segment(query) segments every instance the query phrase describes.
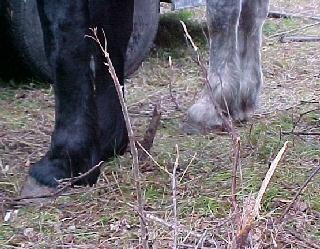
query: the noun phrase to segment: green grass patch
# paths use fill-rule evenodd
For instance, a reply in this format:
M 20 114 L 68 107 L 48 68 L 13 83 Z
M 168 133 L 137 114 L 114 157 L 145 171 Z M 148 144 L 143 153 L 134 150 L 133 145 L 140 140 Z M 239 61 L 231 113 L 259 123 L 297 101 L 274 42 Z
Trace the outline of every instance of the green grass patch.
M 263 34 L 266 36 L 271 36 L 281 32 L 284 32 L 292 30 L 298 28 L 302 23 L 301 19 L 297 18 L 282 18 L 272 19 L 268 18 L 265 23 L 263 27 Z
M 163 53 L 170 53 L 171 56 L 175 58 L 180 58 L 186 55 L 187 49 L 186 39 L 184 33 L 180 20 L 186 24 L 188 31 L 193 38 L 196 44 L 203 46 L 207 45 L 207 40 L 206 36 L 207 32 L 206 24 L 197 22 L 193 20 L 194 14 L 190 11 L 182 10 L 180 11 L 174 12 L 161 15 L 160 19 L 156 38 L 154 43 L 157 49 L 158 54 L 160 48 Z

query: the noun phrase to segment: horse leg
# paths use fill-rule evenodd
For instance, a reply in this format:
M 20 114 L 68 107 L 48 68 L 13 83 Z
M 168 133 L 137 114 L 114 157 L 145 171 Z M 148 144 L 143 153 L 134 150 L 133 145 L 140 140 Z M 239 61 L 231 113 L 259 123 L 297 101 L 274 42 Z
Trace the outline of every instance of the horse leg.
M 37 3 L 42 26 L 44 34 L 44 42 L 46 54 L 53 71 L 53 75 L 55 92 L 55 111 L 56 115 L 54 131 L 52 135 L 50 148 L 44 157 L 30 168 L 29 175 L 29 179 L 26 186 L 22 192 L 22 195 L 30 195 L 34 186 L 35 191 L 39 188 L 39 184 L 48 187 L 56 187 L 60 184 L 59 180 L 76 177 L 80 174 L 88 171 L 99 162 L 100 158 L 99 152 L 100 148 L 100 144 L 97 107 L 96 109 L 94 97 L 94 91 L 91 79 L 89 44 L 90 40 L 83 37 L 88 33 L 89 16 L 88 1 L 84 0 L 78 1 L 60 0 L 62 1 L 38 0 Z M 82 184 L 94 184 L 99 174 L 99 169 L 97 169 L 77 183 Z M 32 183 L 38 183 L 33 186 Z
M 189 109 L 187 121 L 182 130 L 192 133 L 195 132 L 201 132 L 222 125 L 222 120 L 211 98 L 213 97 L 216 102 L 220 105 L 226 115 L 234 115 L 238 110 L 239 105 L 238 101 L 238 97 L 240 86 L 240 74 L 239 57 L 237 49 L 237 39 L 238 27 L 241 9 L 241 0 L 230 0 L 226 1 L 216 0 L 207 0 L 207 22 L 210 38 L 210 53 L 208 79 L 210 87 L 205 86 L 198 101 Z
M 238 44 L 241 73 L 239 104 L 239 111 L 232 117 L 236 119 L 243 120 L 248 118 L 253 112 L 256 107 L 259 98 L 259 94 L 263 79 L 261 65 L 261 52 L 262 28 L 268 13 L 269 0 L 243 0 L 238 32 Z

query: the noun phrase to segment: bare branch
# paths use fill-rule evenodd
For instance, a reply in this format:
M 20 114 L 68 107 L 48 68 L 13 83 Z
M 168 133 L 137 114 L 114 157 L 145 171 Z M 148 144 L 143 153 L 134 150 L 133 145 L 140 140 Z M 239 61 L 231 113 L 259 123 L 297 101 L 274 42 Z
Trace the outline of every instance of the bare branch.
M 318 165 L 315 169 L 306 180 L 302 185 L 290 203 L 286 208 L 282 214 L 280 216 L 277 221 L 277 223 L 280 223 L 283 219 L 284 217 L 288 212 L 294 203 L 297 199 L 298 197 L 307 186 L 315 175 L 320 171 L 320 162 L 318 162 Z
M 138 210 L 140 215 L 140 220 L 142 240 L 142 245 L 144 249 L 148 249 L 148 237 L 147 230 L 144 219 L 144 201 L 142 195 L 141 186 L 141 182 L 139 170 L 139 164 L 138 151 L 136 145 L 135 138 L 131 124 L 128 111 L 127 106 L 124 99 L 122 89 L 111 60 L 106 48 L 107 44 L 107 40 L 104 31 L 102 30 L 105 40 L 105 46 L 102 46 L 101 42 L 98 37 L 97 32 L 97 28 L 92 29 L 93 36 L 88 36 L 98 43 L 107 61 L 106 66 L 108 66 L 109 72 L 115 84 L 118 95 L 122 109 L 127 128 L 130 146 L 132 156 L 133 160 L 132 169 L 135 181 L 135 185 L 136 189 Z
M 311 27 L 313 27 L 320 24 L 320 20 L 319 22 L 316 22 L 312 24 L 308 24 L 303 26 L 299 28 L 294 29 L 287 31 L 280 32 L 272 35 L 267 38 L 272 38 L 285 35 L 286 34 L 287 34 L 298 31 L 310 28 Z
M 176 145 L 176 148 L 177 154 L 173 169 L 172 174 L 170 174 L 172 183 L 172 193 L 173 211 L 173 219 L 174 223 L 173 236 L 173 249 L 177 249 L 178 237 L 178 222 L 177 199 L 177 186 L 176 172 L 179 165 L 179 159 L 180 157 L 178 145 Z
M 259 215 L 260 205 L 263 197 L 265 193 L 271 179 L 277 166 L 282 159 L 285 152 L 288 144 L 290 142 L 286 141 L 281 149 L 278 153 L 276 157 L 272 162 L 266 175 L 263 181 L 257 196 L 254 208 L 255 214 L 257 216 Z
M 320 41 L 320 36 L 289 36 L 285 37 L 287 36 L 283 36 L 279 38 L 282 43 L 293 42 L 316 42 Z
M 184 30 L 184 32 L 188 40 L 191 44 L 197 56 L 197 61 L 196 61 L 200 68 L 202 72 L 206 87 L 207 87 L 210 98 L 216 109 L 230 135 L 232 140 L 234 144 L 234 161 L 232 170 L 233 174 L 231 192 L 232 190 L 232 201 L 235 213 L 239 210 L 236 198 L 236 173 L 238 170 L 240 159 L 240 148 L 241 142 L 240 137 L 237 133 L 233 124 L 229 111 L 228 110 L 229 119 L 225 116 L 221 107 L 215 99 L 213 94 L 213 90 L 208 79 L 208 75 L 207 70 L 204 64 L 201 59 L 198 48 L 193 41 L 192 37 L 190 35 L 184 22 L 180 21 Z M 222 80 L 219 73 L 218 76 L 222 85 Z
M 308 19 L 313 20 L 320 21 L 320 17 L 308 16 L 303 16 L 290 13 L 285 13 L 274 11 L 269 11 L 268 13 L 268 17 L 271 18 L 295 18 Z
M 320 134 L 320 132 L 302 132 L 286 131 L 281 131 L 282 134 L 289 135 L 291 134 L 296 135 L 300 135 L 315 136 L 319 136 Z

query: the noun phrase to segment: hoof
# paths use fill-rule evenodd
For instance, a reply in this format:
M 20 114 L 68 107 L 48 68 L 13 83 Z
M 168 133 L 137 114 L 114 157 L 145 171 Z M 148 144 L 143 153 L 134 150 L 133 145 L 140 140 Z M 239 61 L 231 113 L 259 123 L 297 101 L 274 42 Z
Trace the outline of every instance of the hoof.
M 193 124 L 189 123 L 191 122 L 186 121 L 186 122 L 180 125 L 179 129 L 183 132 L 190 135 L 198 135 L 204 133 L 203 127 L 199 126 L 201 125 Z
M 20 197 L 22 197 L 24 202 L 30 203 L 35 202 L 46 202 L 53 199 L 54 194 L 57 190 L 57 188 L 54 188 L 43 185 L 39 183 L 33 178 L 29 176 L 21 192 Z
M 222 125 L 208 126 L 204 125 L 203 123 L 194 121 L 190 118 L 188 118 L 186 122 L 180 125 L 180 127 L 179 127 L 181 131 L 190 135 L 197 135 L 204 134 L 209 132 L 220 131 L 224 128 L 223 127 Z

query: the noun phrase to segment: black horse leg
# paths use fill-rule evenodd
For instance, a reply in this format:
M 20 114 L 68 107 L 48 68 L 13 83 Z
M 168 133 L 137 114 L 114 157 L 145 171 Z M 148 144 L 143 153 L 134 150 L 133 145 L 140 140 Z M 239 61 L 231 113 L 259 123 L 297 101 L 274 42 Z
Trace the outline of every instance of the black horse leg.
M 100 142 L 99 135 L 98 114 L 94 98 L 94 91 L 91 80 L 90 61 L 90 51 L 89 43 L 93 42 L 83 37 L 88 33 L 90 21 L 88 2 L 84 0 L 74 1 L 65 0 L 63 1 L 37 0 L 39 13 L 44 34 L 44 39 L 45 51 L 53 71 L 56 107 L 55 108 L 56 114 L 54 131 L 52 135 L 51 146 L 48 152 L 41 160 L 31 167 L 29 173 L 30 177 L 38 183 L 51 187 L 56 187 L 61 179 L 74 177 L 89 170 L 99 162 L 100 158 Z M 96 170 L 79 182 L 81 184 L 94 184 L 100 171 Z

